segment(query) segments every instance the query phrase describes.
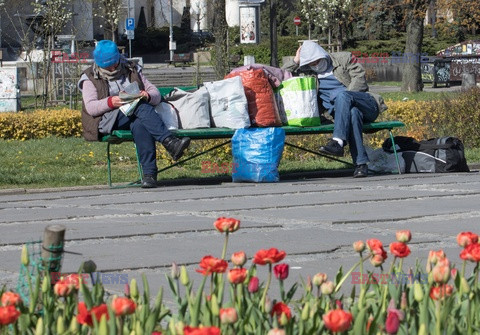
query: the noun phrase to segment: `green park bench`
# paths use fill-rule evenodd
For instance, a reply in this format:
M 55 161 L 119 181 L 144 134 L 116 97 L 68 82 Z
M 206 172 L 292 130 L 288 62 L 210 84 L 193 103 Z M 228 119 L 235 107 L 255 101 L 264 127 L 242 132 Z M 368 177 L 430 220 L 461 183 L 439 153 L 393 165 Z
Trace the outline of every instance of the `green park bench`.
M 192 52 L 187 52 L 189 53 L 183 53 L 173 54 L 172 59 L 166 61 L 167 63 L 172 64 L 175 66 L 177 65 L 175 64 L 182 64 L 183 66 L 188 65 L 189 65 L 194 62 L 194 57 Z
M 193 140 L 210 139 L 226 139 L 226 141 L 212 147 L 208 148 L 185 159 L 179 161 L 158 171 L 160 173 L 175 166 L 179 165 L 226 145 L 230 143 L 231 139 L 235 132 L 235 129 L 225 128 L 203 128 L 199 129 L 186 129 L 172 130 L 173 134 L 178 137 L 189 137 Z M 111 187 L 125 187 L 139 185 L 142 178 L 142 170 L 137 156 L 138 180 L 131 183 L 119 186 L 113 186 L 112 179 L 110 153 L 110 145 L 126 142 L 133 142 L 133 138 L 132 133 L 128 130 L 114 130 L 111 134 L 103 136 L 101 141 L 107 143 L 107 157 L 108 185 Z M 393 145 L 398 170 L 400 174 L 400 167 L 398 158 L 394 143 L 394 137 L 391 131 L 395 128 L 404 127 L 405 123 L 398 121 L 386 121 L 382 122 L 365 123 L 362 130 L 366 133 L 371 133 L 383 130 L 387 130 Z M 286 135 L 333 134 L 333 124 L 327 124 L 318 126 L 304 127 L 283 126 Z M 331 156 L 286 142 L 286 145 L 308 152 L 353 166 L 352 163 Z M 169 92 L 174 88 L 160 88 L 160 93 Z M 181 89 L 190 89 L 184 87 Z

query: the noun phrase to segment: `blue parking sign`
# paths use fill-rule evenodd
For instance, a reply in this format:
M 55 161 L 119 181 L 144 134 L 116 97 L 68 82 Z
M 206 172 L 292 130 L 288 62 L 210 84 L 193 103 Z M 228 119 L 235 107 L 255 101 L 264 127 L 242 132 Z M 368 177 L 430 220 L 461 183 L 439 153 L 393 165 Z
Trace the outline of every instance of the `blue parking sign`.
M 127 18 L 126 21 L 126 30 L 134 30 L 135 28 L 135 22 L 134 18 Z

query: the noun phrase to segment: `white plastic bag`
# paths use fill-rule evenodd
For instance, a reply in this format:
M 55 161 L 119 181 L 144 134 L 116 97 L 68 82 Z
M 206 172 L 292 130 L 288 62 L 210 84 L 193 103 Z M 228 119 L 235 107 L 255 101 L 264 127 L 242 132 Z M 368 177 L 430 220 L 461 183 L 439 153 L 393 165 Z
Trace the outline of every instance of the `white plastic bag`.
M 210 126 L 209 99 L 209 95 L 205 87 L 202 87 L 193 92 L 188 92 L 177 88 L 164 98 L 165 100 L 173 105 L 177 111 L 177 113 L 179 120 L 179 128 L 182 129 L 209 128 Z
M 389 153 L 385 151 L 381 148 L 374 150 L 368 147 L 366 147 L 367 154 L 369 158 L 368 169 L 378 173 L 398 173 L 398 168 L 394 153 Z M 405 161 L 399 152 L 398 156 L 400 168 L 400 173 L 405 173 Z
M 283 106 L 288 122 L 288 126 L 316 126 L 320 125 L 320 119 L 318 107 L 317 93 L 317 79 L 314 77 L 294 77 L 287 80 L 283 81 L 279 89 L 280 97 L 281 101 L 278 105 Z
M 174 107 L 170 104 L 166 102 L 162 102 L 156 106 L 155 107 L 156 112 L 159 114 L 166 127 L 170 130 L 173 130 L 178 129 L 178 118 L 177 113 Z
M 210 105 L 212 118 L 215 125 L 215 127 L 223 127 L 235 129 L 246 128 L 250 127 L 250 120 L 248 112 L 248 105 L 243 86 L 241 77 L 237 76 L 234 77 L 218 81 L 204 83 L 210 97 Z

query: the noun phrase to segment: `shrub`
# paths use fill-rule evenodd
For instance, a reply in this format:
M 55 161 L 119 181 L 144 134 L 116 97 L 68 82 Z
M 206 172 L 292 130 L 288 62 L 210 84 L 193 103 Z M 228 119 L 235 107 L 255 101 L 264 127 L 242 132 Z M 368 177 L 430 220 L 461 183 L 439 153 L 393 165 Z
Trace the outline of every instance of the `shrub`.
M 480 88 L 474 88 L 470 90 L 462 92 L 454 97 L 443 96 L 440 100 L 430 101 L 417 101 L 413 100 L 405 101 L 396 101 L 388 100 L 386 103 L 389 108 L 386 112 L 379 116 L 378 121 L 385 121 L 394 119 L 399 120 L 405 123 L 407 127 L 395 131 L 397 135 L 411 136 L 418 140 L 444 136 L 452 136 L 460 138 L 466 147 L 476 147 L 480 145 L 480 129 L 477 128 L 480 121 L 480 111 L 478 107 L 480 104 Z M 373 146 L 377 146 L 383 142 L 382 135 L 379 134 L 372 137 L 369 144 Z
M 82 131 L 81 114 L 79 110 L 65 109 L 58 110 L 38 110 L 34 112 L 27 113 L 23 112 L 15 113 L 0 113 L 0 138 L 7 139 L 21 140 L 45 138 L 49 136 L 70 137 L 72 136 L 77 137 L 81 136 Z

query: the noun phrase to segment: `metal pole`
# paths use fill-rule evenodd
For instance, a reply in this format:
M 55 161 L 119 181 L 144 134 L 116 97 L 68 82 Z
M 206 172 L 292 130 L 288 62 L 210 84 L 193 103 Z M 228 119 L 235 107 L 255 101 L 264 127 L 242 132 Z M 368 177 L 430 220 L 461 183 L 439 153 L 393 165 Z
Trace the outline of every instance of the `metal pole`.
M 129 58 L 132 58 L 132 52 L 131 39 L 129 39 Z M 130 15 L 130 10 L 131 6 L 130 4 L 130 0 L 128 0 L 128 18 L 132 17 Z
M 173 42 L 173 0 L 170 0 L 170 16 L 169 35 L 169 39 L 170 43 L 169 47 L 170 51 L 170 61 L 173 61 L 173 57 L 174 51 L 172 48 Z

